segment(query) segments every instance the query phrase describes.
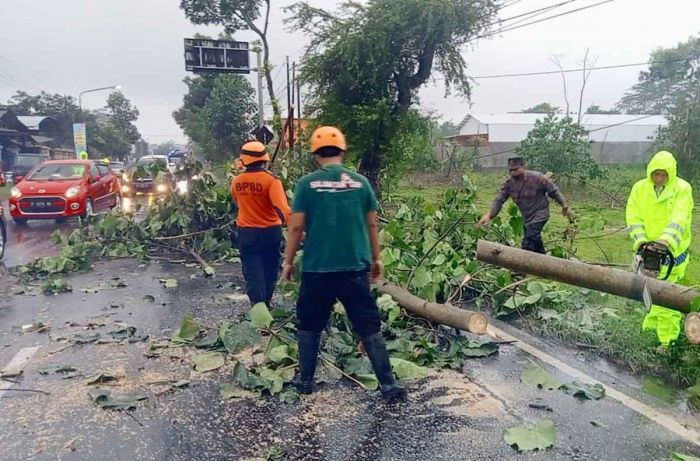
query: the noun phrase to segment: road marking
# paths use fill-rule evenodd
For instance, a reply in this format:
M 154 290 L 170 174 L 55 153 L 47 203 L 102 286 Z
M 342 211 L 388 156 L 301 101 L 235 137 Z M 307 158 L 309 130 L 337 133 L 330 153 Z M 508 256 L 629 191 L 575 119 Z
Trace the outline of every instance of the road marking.
M 669 416 L 660 412 L 645 404 L 599 381 L 585 373 L 567 364 L 545 352 L 525 342 L 521 339 L 489 324 L 487 331 L 489 335 L 509 341 L 513 341 L 513 345 L 548 364 L 558 369 L 572 377 L 589 383 L 602 385 L 605 389 L 606 394 L 626 406 L 686 440 L 700 447 L 700 433 L 685 427 Z
M 6 372 L 10 372 L 22 370 L 23 368 L 36 353 L 40 348 L 40 346 L 33 346 L 24 348 L 18 351 L 16 355 L 12 359 L 2 370 Z M 0 398 L 6 393 L 5 389 L 12 387 L 14 383 L 7 381 L 0 381 Z

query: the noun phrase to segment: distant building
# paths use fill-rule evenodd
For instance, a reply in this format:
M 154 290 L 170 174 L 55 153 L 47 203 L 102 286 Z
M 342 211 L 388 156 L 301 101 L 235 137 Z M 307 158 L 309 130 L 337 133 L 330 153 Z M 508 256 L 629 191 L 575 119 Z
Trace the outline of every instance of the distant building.
M 589 137 L 592 142 L 591 149 L 592 156 L 602 164 L 622 164 L 646 162 L 649 158 L 659 128 L 667 126 L 668 122 L 663 116 L 651 115 L 585 114 L 580 122 L 589 133 Z M 503 114 L 469 114 L 459 126 L 459 134 L 445 138 L 455 143 L 467 147 L 477 146 L 480 165 L 484 167 L 504 167 L 508 158 L 515 155 L 513 151 L 527 136 L 534 127 L 537 120 L 545 118 L 547 114 L 513 113 Z

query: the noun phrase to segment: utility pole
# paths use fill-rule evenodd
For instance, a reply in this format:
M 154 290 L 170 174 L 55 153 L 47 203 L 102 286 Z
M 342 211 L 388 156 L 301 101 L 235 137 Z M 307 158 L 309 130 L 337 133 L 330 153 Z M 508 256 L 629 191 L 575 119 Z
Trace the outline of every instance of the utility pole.
M 299 80 L 297 79 L 296 85 L 297 95 L 296 103 L 297 109 L 297 117 L 299 125 L 299 131 L 301 131 L 302 108 L 301 103 L 301 95 L 300 91 L 301 85 Z
M 288 146 L 290 150 L 293 148 L 294 142 L 294 133 L 293 120 L 294 116 L 293 97 L 294 92 L 291 79 L 290 70 L 289 58 L 287 55 L 286 59 L 287 73 L 287 81 L 288 111 L 287 115 L 288 137 L 289 142 Z
M 262 67 L 262 50 L 258 47 L 256 51 L 257 59 L 258 85 L 258 94 L 259 116 L 259 121 L 258 126 L 263 127 L 265 123 L 264 118 L 264 108 L 262 88 L 263 86 L 263 76 L 264 70 Z

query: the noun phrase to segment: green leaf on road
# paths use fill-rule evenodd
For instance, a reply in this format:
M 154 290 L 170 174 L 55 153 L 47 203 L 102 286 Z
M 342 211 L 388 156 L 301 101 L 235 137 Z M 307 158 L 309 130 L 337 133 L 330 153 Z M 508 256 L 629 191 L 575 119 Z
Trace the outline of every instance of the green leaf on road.
M 690 455 L 683 454 L 675 452 L 673 452 L 672 455 L 672 461 L 700 461 L 700 458 Z
M 215 269 L 211 266 L 208 265 L 203 268 L 203 271 L 207 277 L 213 277 L 216 273 Z
M 257 395 L 250 391 L 243 389 L 236 384 L 232 383 L 221 383 L 219 391 L 221 399 L 226 400 L 234 399 L 237 400 L 241 400 L 249 398 L 253 398 Z
M 353 376 L 369 390 L 373 391 L 379 389 L 379 382 L 374 374 L 358 374 Z
M 243 321 L 238 324 L 232 324 L 227 321 L 223 321 L 219 328 L 219 337 L 228 353 L 234 354 L 248 347 L 258 344 L 261 340 L 256 328 L 248 321 Z
M 210 351 L 197 354 L 195 354 L 192 360 L 194 364 L 194 368 L 197 372 L 202 373 L 213 371 L 224 366 L 225 362 L 223 354 L 218 352 Z
M 118 378 L 114 375 L 107 373 L 101 373 L 94 375 L 86 381 L 86 385 L 91 385 L 102 384 L 117 381 Z
M 266 387 L 264 382 L 261 378 L 247 370 L 245 366 L 240 362 L 235 362 L 232 373 L 233 380 L 244 389 L 252 390 L 259 389 Z
M 104 390 L 96 389 L 88 392 L 88 394 L 97 405 L 104 409 L 121 410 L 128 410 L 136 408 L 136 403 L 139 401 L 148 399 L 148 397 L 143 391 L 133 391 L 118 397 L 112 397 L 110 392 Z
M 427 372 L 427 369 L 407 360 L 391 357 L 390 361 L 393 372 L 402 380 L 409 380 L 418 379 L 426 376 Z
M 467 357 L 484 357 L 489 356 L 499 351 L 499 345 L 494 342 L 488 342 L 480 343 L 473 341 L 469 341 L 468 345 L 462 348 L 461 352 Z
M 147 294 L 148 295 L 144 295 L 142 299 L 146 302 L 153 303 L 155 302 L 155 298 L 153 295 Z
M 267 307 L 265 303 L 256 303 L 250 311 L 250 316 L 252 324 L 257 328 L 263 329 L 264 328 L 269 328 L 274 320 Z
M 560 388 L 561 384 L 555 377 L 542 367 L 532 362 L 521 375 L 521 381 L 525 384 L 537 387 L 537 388 L 547 390 L 554 390 Z
M 269 350 L 266 355 L 266 358 L 268 362 L 278 365 L 288 365 L 292 364 L 295 360 L 290 354 L 290 347 L 286 345 L 280 345 Z
M 574 382 L 562 385 L 562 389 L 568 394 L 581 399 L 600 400 L 605 394 L 605 388 L 600 384 L 591 385 L 574 381 Z
M 553 446 L 557 439 L 556 431 L 554 424 L 551 420 L 546 419 L 541 421 L 533 428 L 518 426 L 507 429 L 504 434 L 504 441 L 521 452 L 525 451 L 542 450 Z
M 136 332 L 136 327 L 131 326 L 124 324 L 117 329 L 109 332 L 113 339 L 125 339 L 133 336 Z
M 281 392 L 278 397 L 281 402 L 290 404 L 295 402 L 299 400 L 299 395 L 296 389 L 289 387 Z
M 54 364 L 42 366 L 37 369 L 38 373 L 42 375 L 47 375 L 55 373 L 68 373 L 78 371 L 75 367 L 68 365 L 59 365 Z
M 179 345 L 191 343 L 195 338 L 200 330 L 200 326 L 192 318 L 189 314 L 186 314 L 183 319 L 181 326 L 176 332 L 172 334 L 171 339 L 172 342 Z
M 160 283 L 164 285 L 165 288 L 174 288 L 178 287 L 178 283 L 176 279 L 159 279 Z
M 71 340 L 77 344 L 85 344 L 94 342 L 100 339 L 100 333 L 93 333 L 89 334 L 83 333 L 77 333 L 72 336 Z

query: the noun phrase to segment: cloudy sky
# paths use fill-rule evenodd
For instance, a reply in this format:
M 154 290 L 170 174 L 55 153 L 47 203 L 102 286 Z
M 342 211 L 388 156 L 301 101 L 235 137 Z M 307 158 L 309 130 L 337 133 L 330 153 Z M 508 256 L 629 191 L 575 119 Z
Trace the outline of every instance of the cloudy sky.
M 120 83 L 123 93 L 142 111 L 137 124 L 144 138 L 151 142 L 186 140 L 170 114 L 181 104 L 184 91 L 183 38 L 198 32 L 216 36 L 220 29 L 193 26 L 186 20 L 176 0 L 0 0 L 0 102 L 5 102 L 18 88 L 35 94 L 41 90 L 76 96 L 82 90 Z M 566 68 L 579 68 L 587 47 L 599 66 L 646 62 L 652 49 L 672 46 L 700 32 L 700 0 L 615 0 L 607 4 L 479 41 L 473 49 L 465 50 L 470 75 L 478 76 L 554 70 L 551 55 L 560 55 Z M 496 79 L 479 79 L 470 102 L 454 97 L 445 98 L 438 74 L 435 80 L 421 91 L 421 107 L 442 115 L 446 119 L 460 120 L 469 112 L 498 112 L 517 111 L 544 101 L 564 106 L 560 75 Z M 628 87 L 635 83 L 640 67 L 594 72 L 589 81 L 583 106 L 594 103 L 606 108 L 613 105 Z M 299 59 L 306 41 L 302 34 L 291 34 L 284 28 L 282 7 L 293 2 L 273 0 L 271 43 L 273 64 L 282 64 L 285 56 Z M 507 18 L 566 0 L 521 0 L 500 13 L 500 18 Z M 107 93 L 94 93 L 84 96 L 83 106 L 94 109 L 103 106 Z M 539 18 L 597 3 L 602 0 L 576 0 Z M 580 91 L 580 74 L 568 74 L 570 96 Z M 331 9 L 339 2 L 332 0 L 315 0 L 312 4 Z M 274 69 L 275 85 L 284 88 L 284 73 Z M 255 39 L 250 33 L 239 33 L 236 38 L 242 40 Z

